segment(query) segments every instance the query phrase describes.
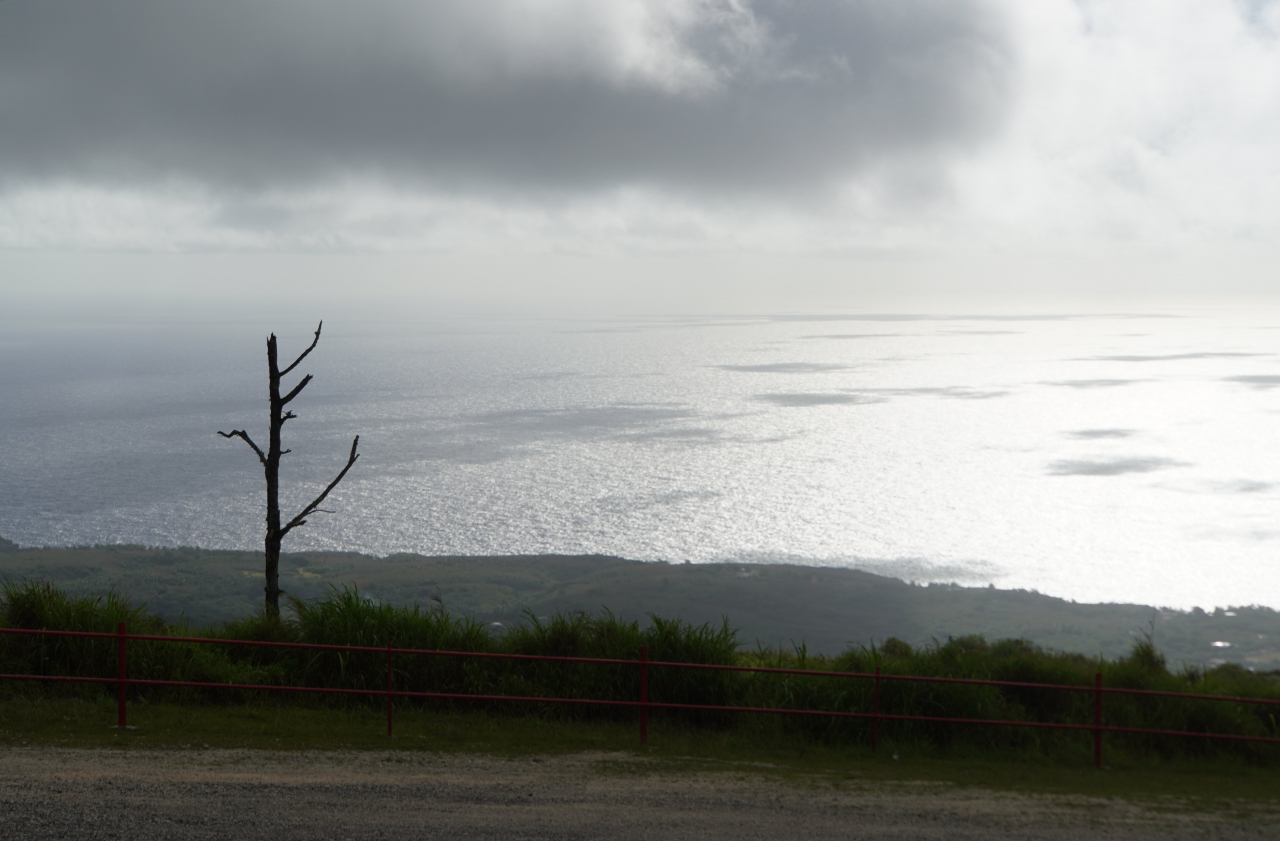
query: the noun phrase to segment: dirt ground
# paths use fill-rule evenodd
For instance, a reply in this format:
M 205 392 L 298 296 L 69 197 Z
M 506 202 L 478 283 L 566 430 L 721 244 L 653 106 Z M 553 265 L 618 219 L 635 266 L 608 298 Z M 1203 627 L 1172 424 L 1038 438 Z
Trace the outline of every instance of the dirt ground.
M 298 839 L 657 839 L 661 841 L 739 839 L 1233 839 L 1280 838 L 1280 813 L 1256 810 L 1232 816 L 1162 806 L 1159 810 L 1122 801 L 1062 795 L 1018 795 L 943 784 L 814 780 L 783 783 L 755 773 L 637 770 L 635 757 L 605 754 L 509 759 L 488 756 L 394 752 L 274 752 L 231 750 L 82 750 L 47 748 L 1 748 L 0 753 L 0 839 L 271 839 L 275 841 Z

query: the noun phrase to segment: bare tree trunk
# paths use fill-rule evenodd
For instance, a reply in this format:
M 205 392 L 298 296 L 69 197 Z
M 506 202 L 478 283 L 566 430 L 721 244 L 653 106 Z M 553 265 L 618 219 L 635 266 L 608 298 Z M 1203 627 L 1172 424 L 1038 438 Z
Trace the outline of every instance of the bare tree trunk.
M 313 379 L 309 373 L 290 391 L 282 397 L 280 393 L 280 383 L 283 376 L 291 372 L 317 345 L 323 322 L 320 322 L 310 346 L 283 371 L 279 370 L 276 334 L 271 334 L 267 342 L 269 374 L 269 442 L 266 454 L 253 442 L 244 430 L 233 430 L 229 433 L 218 431 L 225 438 L 240 437 L 256 452 L 264 469 L 267 494 L 266 532 L 264 543 L 265 569 L 265 609 L 268 617 L 279 618 L 279 559 L 283 537 L 294 528 L 305 524 L 307 515 L 319 510 L 320 504 L 345 476 L 358 457 L 357 451 L 359 436 L 354 439 L 347 463 L 339 474 L 321 494 L 286 524 L 282 526 L 279 502 L 279 468 L 281 456 L 292 451 L 281 446 L 281 431 L 285 421 L 298 417 L 292 412 L 284 409 Z
M 278 367 L 276 337 L 274 333 L 268 338 L 267 349 L 269 372 L 270 430 L 267 458 L 264 466 L 265 470 L 267 505 L 264 549 L 265 559 L 265 608 L 269 616 L 279 617 L 279 594 L 280 596 L 278 569 L 282 539 L 279 503 L 279 467 L 281 456 L 281 431 L 284 423 L 283 406 L 280 391 L 281 374 Z M 302 381 L 300 388 L 309 380 L 309 376 Z M 315 336 L 318 343 L 319 327 Z

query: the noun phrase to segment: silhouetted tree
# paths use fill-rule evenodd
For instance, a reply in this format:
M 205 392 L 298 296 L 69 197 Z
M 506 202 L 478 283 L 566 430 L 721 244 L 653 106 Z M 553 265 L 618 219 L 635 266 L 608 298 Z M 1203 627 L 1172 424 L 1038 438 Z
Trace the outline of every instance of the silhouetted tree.
M 290 391 L 282 397 L 280 386 L 281 378 L 293 371 L 318 344 L 323 324 L 321 320 L 311 345 L 284 370 L 279 369 L 277 359 L 277 340 L 275 334 L 271 334 L 267 342 L 267 351 L 269 371 L 270 427 L 268 447 L 265 453 L 249 436 L 245 430 L 219 431 L 219 435 L 225 438 L 241 438 L 251 447 L 264 467 L 267 495 L 266 531 L 264 548 L 265 554 L 265 607 L 269 616 L 279 617 L 279 593 L 278 568 L 282 539 L 293 529 L 306 523 L 306 518 L 312 513 L 323 510 L 318 507 L 344 477 L 357 460 L 358 434 L 354 439 L 346 465 L 320 495 L 282 526 L 279 502 L 279 468 L 281 456 L 292 451 L 281 447 L 281 430 L 285 421 L 298 417 L 293 412 L 284 410 L 313 379 L 309 373 Z

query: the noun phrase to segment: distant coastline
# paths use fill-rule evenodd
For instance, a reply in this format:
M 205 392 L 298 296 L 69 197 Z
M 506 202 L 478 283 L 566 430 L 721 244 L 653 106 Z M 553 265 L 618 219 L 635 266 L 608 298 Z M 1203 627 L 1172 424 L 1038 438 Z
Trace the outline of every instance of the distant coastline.
M 542 616 L 558 611 L 611 611 L 624 618 L 642 619 L 649 614 L 717 624 L 726 616 L 746 643 L 785 648 L 803 644 L 812 652 L 834 654 L 852 645 L 868 645 L 894 636 L 915 645 L 978 633 L 988 639 L 1025 638 L 1042 647 L 1090 655 L 1123 656 L 1143 633 L 1154 633 L 1156 645 L 1173 664 L 1212 665 L 1230 661 L 1252 669 L 1280 669 L 1280 614 L 1270 608 L 1244 607 L 1184 612 L 1134 604 L 1081 604 L 1029 591 L 938 584 L 918 585 L 859 570 L 779 564 L 673 564 L 635 561 L 601 555 L 453 556 L 392 555 L 382 558 L 358 553 L 304 552 L 282 555 L 281 582 L 287 594 L 309 599 L 336 587 L 356 585 L 367 597 L 393 603 L 428 603 L 437 597 L 450 612 L 505 623 L 522 621 L 526 611 Z M 260 608 L 262 596 L 261 552 L 119 545 L 28 549 L 0 537 L 0 579 L 40 578 L 76 594 L 120 592 L 169 620 L 185 618 L 195 624 L 233 620 Z

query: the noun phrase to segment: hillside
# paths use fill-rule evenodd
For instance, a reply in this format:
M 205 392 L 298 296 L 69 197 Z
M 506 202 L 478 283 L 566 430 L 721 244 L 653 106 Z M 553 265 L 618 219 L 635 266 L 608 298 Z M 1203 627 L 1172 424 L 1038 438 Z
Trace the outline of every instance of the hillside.
M 1172 663 L 1203 664 L 1227 661 L 1264 669 L 1280 669 L 1280 613 L 1264 607 L 1187 613 L 1126 604 L 1079 604 L 1031 592 L 939 585 L 920 586 L 857 570 L 779 565 L 684 564 L 644 563 L 602 556 L 429 557 L 405 554 L 382 558 L 351 553 L 298 553 L 281 557 L 281 584 L 285 592 L 308 599 L 335 587 L 354 583 L 367 597 L 395 603 L 428 603 L 437 596 L 450 612 L 503 623 L 520 622 L 526 610 L 540 617 L 556 611 L 599 611 L 606 608 L 625 618 L 641 618 L 650 613 L 699 623 L 729 620 L 748 644 L 789 647 L 803 643 L 813 652 L 836 653 L 851 644 L 866 644 L 895 636 L 916 645 L 951 636 L 981 634 L 990 639 L 1023 637 L 1047 648 L 1111 656 L 1126 653 L 1138 635 L 1154 627 L 1156 643 Z M 121 546 L 21 550 L 10 543 L 0 548 L 0 578 L 44 578 L 73 593 L 101 593 L 113 588 L 170 620 L 185 616 L 193 625 L 232 620 L 260 607 L 262 588 L 261 553 Z

